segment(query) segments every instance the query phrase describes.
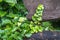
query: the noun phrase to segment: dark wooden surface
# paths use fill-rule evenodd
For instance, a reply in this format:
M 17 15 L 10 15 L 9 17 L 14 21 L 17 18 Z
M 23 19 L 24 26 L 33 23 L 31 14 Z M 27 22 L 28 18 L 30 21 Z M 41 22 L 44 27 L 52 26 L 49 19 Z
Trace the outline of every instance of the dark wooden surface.
M 58 31 L 44 31 L 42 32 L 36 33 L 32 35 L 29 39 L 23 39 L 26 40 L 60 40 L 60 32 Z
M 31 20 L 33 19 L 31 19 L 35 12 L 36 8 L 38 5 L 39 4 L 43 4 L 45 9 L 44 10 L 42 18 L 43 18 L 43 21 L 52 20 L 56 20 L 60 19 L 60 0 L 23 0 L 25 6 L 28 10 L 29 14 L 27 16 L 28 19 Z

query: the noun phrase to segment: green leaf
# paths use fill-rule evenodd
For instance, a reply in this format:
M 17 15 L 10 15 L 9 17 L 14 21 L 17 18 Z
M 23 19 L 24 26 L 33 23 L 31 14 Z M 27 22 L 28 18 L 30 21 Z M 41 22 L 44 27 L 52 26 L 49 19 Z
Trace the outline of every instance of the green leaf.
M 5 0 L 6 2 L 11 3 L 17 3 L 17 0 Z
M 0 0 L 1 3 L 3 0 Z
M 25 22 L 23 21 L 28 20 L 24 17 L 20 17 L 19 20 L 19 22 Z
M 14 27 L 12 31 L 13 32 L 17 30 L 18 28 L 19 27 Z
M 8 4 L 13 7 L 14 6 L 16 5 L 13 3 Z
M 44 22 L 41 24 L 45 27 L 47 27 L 51 26 L 51 23 L 49 22 Z
M 12 18 L 16 18 L 17 16 L 17 14 L 13 14 L 13 12 L 11 12 L 7 15 L 5 16 Z
M 0 11 L 0 17 L 2 17 L 6 15 L 7 13 L 3 11 Z
M 17 2 L 17 0 L 6 0 L 4 1 L 10 4 L 8 5 L 14 6 Z
M 20 36 L 18 36 L 18 38 L 19 40 L 23 40 L 24 39 Z
M 24 35 L 27 37 L 31 37 L 32 34 L 30 33 Z
M 22 6 L 20 4 L 16 4 L 15 7 L 19 10 L 24 6 L 20 7 Z
M 11 20 L 7 19 L 2 19 L 2 25 L 7 24 L 11 24 Z
M 42 21 L 42 18 L 40 17 L 36 19 L 39 21 Z
M 4 30 L 0 30 L 0 34 L 4 33 Z

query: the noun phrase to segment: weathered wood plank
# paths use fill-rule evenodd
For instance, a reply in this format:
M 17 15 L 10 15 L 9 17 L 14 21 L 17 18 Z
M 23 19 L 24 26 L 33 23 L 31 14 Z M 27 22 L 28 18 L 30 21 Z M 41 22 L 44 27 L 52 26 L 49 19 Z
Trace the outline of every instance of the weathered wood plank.
M 40 5 L 40 3 L 44 5 L 45 9 L 44 8 L 43 16 L 42 17 L 44 21 L 49 20 L 55 20 L 60 19 L 60 0 L 23 0 L 24 4 L 28 10 L 29 14 L 27 16 L 28 19 L 31 20 L 32 20 L 32 16 L 34 15 L 36 8 L 38 5 L 39 3 Z
M 24 39 L 27 40 L 60 40 L 60 32 L 58 31 L 44 31 L 42 32 L 36 33 L 32 35 L 29 39 Z

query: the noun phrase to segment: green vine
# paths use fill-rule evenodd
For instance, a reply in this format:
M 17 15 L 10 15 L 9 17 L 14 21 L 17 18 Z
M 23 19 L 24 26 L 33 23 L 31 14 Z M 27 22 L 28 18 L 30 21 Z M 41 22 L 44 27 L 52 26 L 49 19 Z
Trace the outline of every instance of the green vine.
M 42 21 L 42 15 L 44 8 L 45 7 L 41 4 L 40 3 L 37 7 L 36 11 L 33 17 L 32 16 L 33 21 L 39 21 L 37 22 Z
M 32 19 L 33 21 L 30 21 L 26 17 L 27 14 L 29 13 L 27 12 L 26 8 L 24 7 L 24 4 L 22 3 L 22 0 L 0 0 L 0 40 L 23 40 L 23 37 L 30 37 L 33 33 L 42 32 L 44 30 L 44 27 L 43 28 L 40 21 L 42 20 L 42 13 L 44 8 L 43 5 L 40 4 L 37 7 L 35 14 L 32 16 Z M 45 26 L 44 24 L 43 26 Z M 47 27 L 48 25 L 46 26 Z M 45 24 L 46 24 L 46 23 Z M 47 23 L 48 24 L 48 23 Z

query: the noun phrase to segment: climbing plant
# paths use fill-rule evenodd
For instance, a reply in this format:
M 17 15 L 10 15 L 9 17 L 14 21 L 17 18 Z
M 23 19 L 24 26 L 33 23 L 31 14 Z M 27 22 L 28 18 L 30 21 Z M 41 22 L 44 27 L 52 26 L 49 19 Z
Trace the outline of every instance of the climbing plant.
M 26 17 L 26 16 L 28 13 L 25 7 L 24 8 L 24 3 L 23 5 L 22 1 L 18 0 L 0 0 L 0 40 L 23 40 L 23 37 L 29 37 L 33 34 L 31 33 L 37 33 L 35 32 L 42 31 L 43 30 L 41 26 L 40 27 L 41 23 L 39 22 L 29 21 Z M 42 7 L 39 7 L 42 12 L 41 8 L 42 10 Z M 33 20 L 35 19 L 33 18 L 32 18 Z M 37 13 L 37 10 L 36 11 Z M 38 14 L 39 14 L 39 13 L 38 12 Z M 36 15 L 36 17 L 37 17 L 37 16 Z
M 0 0 L 0 40 L 23 40 L 24 37 L 30 37 L 33 33 L 36 33 L 39 32 L 39 31 L 42 32 L 43 30 L 51 30 L 52 29 L 51 24 L 49 22 L 45 22 L 42 24 L 41 20 L 42 20 L 42 13 L 44 8 L 43 5 L 40 4 L 37 7 L 35 14 L 32 16 L 32 21 L 30 21 L 26 18 L 26 16 L 28 13 L 27 9 L 24 6 L 23 2 L 22 2 L 22 0 Z M 43 25 L 43 26 L 42 26 Z

